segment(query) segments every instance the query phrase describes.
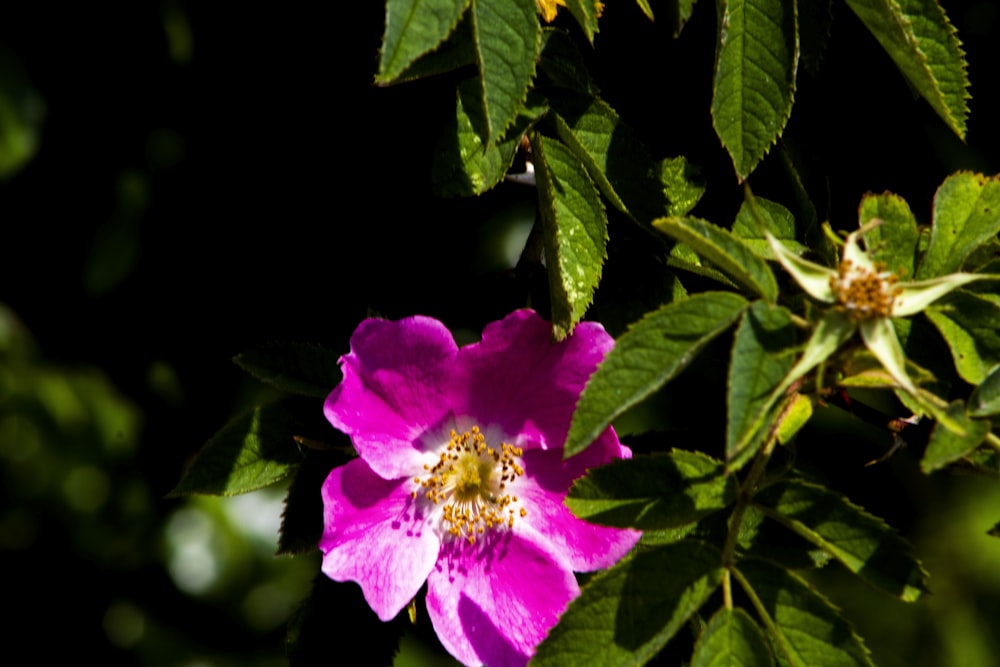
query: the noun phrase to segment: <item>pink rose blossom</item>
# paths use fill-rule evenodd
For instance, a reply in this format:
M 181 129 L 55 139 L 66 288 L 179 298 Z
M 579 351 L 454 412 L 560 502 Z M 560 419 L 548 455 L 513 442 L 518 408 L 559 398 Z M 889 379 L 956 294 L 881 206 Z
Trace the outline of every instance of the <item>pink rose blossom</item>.
M 331 471 L 324 484 L 323 571 L 334 580 L 358 582 L 370 606 L 383 621 L 394 618 L 427 582 L 426 606 L 437 634 L 446 649 L 465 665 L 523 666 L 579 590 L 573 572 L 606 568 L 626 554 L 641 536 L 638 532 L 592 525 L 574 517 L 562 503 L 571 484 L 588 469 L 631 454 L 610 427 L 584 452 L 564 461 L 562 448 L 576 402 L 587 380 L 614 342 L 597 323 L 581 323 L 564 342 L 551 343 L 552 327 L 531 310 L 519 310 L 487 326 L 480 342 L 459 348 L 443 323 L 421 315 L 394 322 L 370 318 L 361 323 L 351 338 L 351 352 L 341 359 L 343 379 L 324 403 L 327 420 L 350 437 L 360 457 Z

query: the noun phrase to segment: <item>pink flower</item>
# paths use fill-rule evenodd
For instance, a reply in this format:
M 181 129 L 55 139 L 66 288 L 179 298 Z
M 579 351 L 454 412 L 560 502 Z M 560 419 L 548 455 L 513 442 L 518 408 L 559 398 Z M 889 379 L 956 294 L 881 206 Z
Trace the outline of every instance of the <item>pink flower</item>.
M 326 400 L 325 413 L 332 425 L 350 436 L 360 457 L 331 471 L 322 488 L 325 509 L 322 570 L 334 581 L 356 581 L 379 618 L 389 620 L 401 611 L 427 582 L 426 606 L 437 634 L 446 649 L 466 665 L 524 665 L 579 589 L 573 572 L 610 567 L 636 543 L 640 533 L 589 524 L 573 516 L 562 503 L 571 483 L 588 469 L 631 454 L 609 427 L 588 449 L 564 462 L 562 447 L 582 387 L 614 342 L 598 323 L 581 323 L 564 342 L 551 343 L 552 327 L 531 310 L 519 310 L 485 328 L 481 342 L 459 348 L 448 330 L 437 320 L 419 316 L 393 322 L 371 318 L 361 323 L 351 338 L 351 352 L 341 359 L 343 379 Z

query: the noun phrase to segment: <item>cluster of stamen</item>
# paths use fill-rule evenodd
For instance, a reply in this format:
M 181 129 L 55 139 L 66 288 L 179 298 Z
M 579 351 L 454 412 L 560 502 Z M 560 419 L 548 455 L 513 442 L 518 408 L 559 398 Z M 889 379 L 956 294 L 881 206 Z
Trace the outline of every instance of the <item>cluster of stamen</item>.
M 883 263 L 875 263 L 874 270 L 861 266 L 856 266 L 850 259 L 843 259 L 838 267 L 838 275 L 830 277 L 830 286 L 837 299 L 837 307 L 852 319 L 858 321 L 878 317 L 890 317 L 895 299 L 902 291 L 896 275 L 886 270 Z
M 450 439 L 434 465 L 423 465 L 428 475 L 412 480 L 419 486 L 411 494 L 415 500 L 420 494 L 435 505 L 441 505 L 443 521 L 450 535 L 466 539 L 470 545 L 488 530 L 501 527 L 512 528 L 516 517 L 525 517 L 528 511 L 524 508 L 514 509 L 519 502 L 518 497 L 504 492 L 509 484 L 525 473 L 518 461 L 523 454 L 522 449 L 503 442 L 498 449 L 488 446 L 485 437 L 476 425 L 469 430 L 462 433 L 451 430 Z

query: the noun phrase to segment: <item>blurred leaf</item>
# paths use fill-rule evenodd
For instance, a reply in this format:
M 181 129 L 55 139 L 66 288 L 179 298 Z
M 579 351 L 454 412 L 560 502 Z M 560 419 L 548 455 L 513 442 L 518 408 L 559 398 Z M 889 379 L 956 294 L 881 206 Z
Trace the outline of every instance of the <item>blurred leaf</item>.
M 746 306 L 746 300 L 734 293 L 706 292 L 689 298 L 668 304 L 650 313 L 634 324 L 620 338 L 585 386 L 573 417 L 565 448 L 565 456 L 569 457 L 583 450 L 618 416 L 658 389 L 688 366 L 704 346 L 732 324 Z
M 574 17 L 589 41 L 592 45 L 597 32 L 599 32 L 598 21 L 602 11 L 602 3 L 598 0 L 566 0 L 566 5 L 570 12 Z
M 556 139 L 534 134 L 532 140 L 546 258 L 552 302 L 552 316 L 556 339 L 561 339 L 570 334 L 589 306 L 600 279 L 604 261 L 607 256 L 607 220 L 599 193 L 575 155 Z
M 0 44 L 0 179 L 9 178 L 22 169 L 35 155 L 39 147 L 41 128 L 46 112 L 45 101 L 32 85 L 16 56 L 5 47 Z
M 655 20 L 653 12 L 648 0 L 637 0 L 637 4 L 650 21 Z
M 339 355 L 314 344 L 292 342 L 267 344 L 233 357 L 234 363 L 257 379 L 285 392 L 325 399 L 342 378 L 339 366 Z
M 924 312 L 944 338 L 950 349 L 957 370 L 962 379 L 974 385 L 980 384 L 990 370 L 1000 362 L 1000 305 L 963 290 L 958 290 L 948 295 L 927 308 Z
M 836 384 L 841 387 L 895 388 L 899 384 L 888 372 L 879 360 L 868 349 L 858 349 L 852 353 L 843 368 L 844 377 L 838 378 Z M 906 374 L 912 379 L 914 384 L 918 386 L 929 384 L 935 380 L 934 376 L 927 370 L 907 359 L 905 367 Z
M 180 482 L 168 495 L 172 497 L 192 494 L 235 495 L 259 489 L 286 478 L 302 460 L 292 437 L 296 424 L 281 402 L 257 407 L 230 422 L 206 443 L 185 472 Z
M 594 576 L 560 618 L 559 622 L 539 646 L 531 664 L 535 667 L 557 667 L 641 665 L 653 657 L 705 602 L 721 581 L 721 554 L 715 547 L 699 542 L 684 540 L 641 552 Z
M 481 80 L 485 132 L 480 134 L 483 144 L 489 145 L 497 142 L 515 120 L 524 105 L 529 85 L 535 71 L 535 64 L 539 51 L 541 30 L 534 0 L 472 0 L 473 31 Z
M 709 621 L 698 640 L 690 663 L 691 667 L 771 667 L 774 662 L 763 632 L 750 616 L 741 608 L 731 609 L 721 608 Z
M 787 247 L 797 254 L 803 254 L 809 249 L 798 241 L 794 216 L 789 210 L 780 204 L 760 197 L 745 200 L 737 215 L 732 228 L 732 235 L 738 238 L 758 256 L 768 260 L 776 259 L 764 234 L 765 229 Z
M 700 219 L 699 218 L 661 218 L 653 221 L 653 225 L 657 230 L 690 247 L 699 255 L 717 267 L 746 291 L 773 302 L 777 298 L 778 286 L 773 274 L 766 262 L 756 255 L 736 237 L 726 230 Z
M 390 83 L 418 58 L 434 49 L 443 42 L 455 28 L 471 0 L 388 0 L 386 5 L 385 30 L 383 37 L 376 83 Z
M 798 60 L 798 40 L 795 2 L 784 0 L 728 0 L 723 3 L 713 91 L 712 112 L 713 123 L 720 140 L 731 156 L 739 181 L 745 180 L 779 137 L 790 114 L 795 88 L 795 76 Z
M 927 279 L 959 271 L 967 257 L 979 247 L 1000 233 L 1000 177 L 987 177 L 969 172 L 959 172 L 948 177 L 937 190 L 934 201 L 934 210 L 929 245 L 916 273 L 916 279 Z
M 686 160 L 681 157 L 657 165 L 633 132 L 608 104 L 596 97 L 566 92 L 548 96 L 554 112 L 550 117 L 555 124 L 557 135 L 577 156 L 601 191 L 614 207 L 641 223 L 663 215 L 684 215 L 697 201 L 704 189 L 695 182 Z
M 129 170 L 119 175 L 117 185 L 117 197 L 114 210 L 110 218 L 98 230 L 84 268 L 84 280 L 88 294 L 94 296 L 104 294 L 125 280 L 137 265 L 140 254 L 140 226 L 149 204 L 150 188 L 148 176 L 140 172 Z
M 864 235 L 865 244 L 871 257 L 877 262 L 882 262 L 888 270 L 905 279 L 913 275 L 919 237 L 917 223 L 906 201 L 897 195 L 887 193 L 879 195 L 868 194 L 863 197 L 859 212 L 859 225 L 863 226 L 876 217 L 883 223 L 867 231 Z
M 853 665 L 874 666 L 867 648 L 835 607 L 798 576 L 776 565 L 757 559 L 744 559 L 737 564 L 734 574 L 753 602 L 766 627 L 779 663 L 791 667 L 847 667 Z
M 801 481 L 790 480 L 768 486 L 755 496 L 754 502 L 763 508 L 766 514 L 832 555 L 853 572 L 869 583 L 907 602 L 912 602 L 928 591 L 926 580 L 927 574 L 912 554 L 910 545 L 882 520 L 866 512 L 840 495 L 821 486 Z
M 746 311 L 735 333 L 728 376 L 727 406 L 728 412 L 728 422 L 726 442 L 727 452 L 734 452 L 738 443 L 748 436 L 747 430 L 754 426 L 753 419 L 765 406 L 775 389 L 782 381 L 795 363 L 795 356 L 790 349 L 795 343 L 795 333 L 790 314 L 785 308 L 757 301 Z
M 968 414 L 973 417 L 988 417 L 1000 414 L 1000 365 L 993 367 L 979 385 L 974 390 L 968 401 Z
M 723 464 L 701 453 L 676 449 L 665 455 L 641 456 L 620 460 L 593 470 L 575 482 L 568 493 L 565 503 L 575 515 L 590 522 L 609 526 L 637 528 L 643 530 L 672 528 L 697 521 L 706 515 L 724 508 L 735 501 L 737 492 L 736 478 L 725 473 Z
M 544 101 L 533 95 L 529 95 L 528 102 L 519 115 L 514 126 L 509 129 L 504 139 L 495 145 L 484 146 L 479 134 L 473 126 L 473 119 L 482 117 L 482 107 L 478 79 L 468 79 L 458 85 L 456 118 L 448 125 L 436 148 L 433 159 L 432 172 L 435 194 L 442 197 L 479 195 L 491 189 L 504 178 L 512 163 L 525 132 L 547 111 Z
M 921 471 L 928 474 L 964 457 L 975 449 L 983 442 L 990 431 L 991 424 L 989 420 L 970 418 L 965 412 L 965 407 L 961 401 L 954 401 L 949 406 L 947 412 L 949 417 L 961 427 L 964 433 L 958 433 L 940 423 L 935 424 L 921 463 Z
M 910 83 L 930 104 L 935 111 L 959 137 L 964 139 L 966 128 L 968 90 L 967 65 L 956 32 L 937 0 L 848 0 L 847 3 L 875 37 Z

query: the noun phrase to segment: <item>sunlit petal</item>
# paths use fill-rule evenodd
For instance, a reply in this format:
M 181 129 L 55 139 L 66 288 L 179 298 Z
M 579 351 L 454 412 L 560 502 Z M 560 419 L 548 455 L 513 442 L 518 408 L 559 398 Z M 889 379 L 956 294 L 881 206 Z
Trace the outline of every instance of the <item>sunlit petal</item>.
M 979 280 L 988 279 L 1000 279 L 1000 276 L 983 274 L 955 273 L 927 280 L 910 282 L 902 282 L 898 284 L 899 292 L 894 301 L 892 312 L 893 317 L 904 317 L 916 314 L 937 300 L 960 286 Z
M 860 323 L 860 331 L 866 346 L 875 356 L 900 387 L 915 396 L 919 396 L 918 390 L 906 372 L 905 367 L 905 357 L 890 318 L 874 318 Z
M 776 257 L 785 269 L 789 272 L 804 291 L 817 300 L 827 303 L 833 303 L 836 298 L 830 281 L 836 279 L 837 274 L 834 270 L 803 259 L 789 249 L 770 233 L 765 231 L 765 235 L 770 246 Z

